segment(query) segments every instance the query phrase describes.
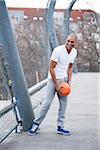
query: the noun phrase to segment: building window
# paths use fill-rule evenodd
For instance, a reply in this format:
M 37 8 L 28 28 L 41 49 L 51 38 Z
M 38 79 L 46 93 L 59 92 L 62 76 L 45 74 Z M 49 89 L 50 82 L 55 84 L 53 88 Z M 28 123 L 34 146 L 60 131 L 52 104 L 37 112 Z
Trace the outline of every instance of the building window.
M 33 20 L 38 20 L 38 18 L 37 17 L 33 17 Z
M 44 17 L 39 17 L 39 21 L 40 19 L 42 22 L 43 18 Z

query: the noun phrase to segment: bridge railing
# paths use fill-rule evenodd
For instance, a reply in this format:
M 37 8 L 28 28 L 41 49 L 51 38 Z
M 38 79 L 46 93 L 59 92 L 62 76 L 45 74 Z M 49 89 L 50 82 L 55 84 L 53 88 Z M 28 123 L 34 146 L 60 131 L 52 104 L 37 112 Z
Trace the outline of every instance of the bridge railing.
M 0 110 L 0 143 L 6 139 L 13 131 L 17 132 L 17 129 L 19 125 L 20 122 L 21 124 L 21 117 L 20 119 L 19 114 L 17 106 L 15 99 L 15 97 L 13 102 L 11 99 L 11 103 L 9 105 L 4 108 Z M 47 81 L 47 79 L 46 79 L 42 81 L 28 89 L 30 96 L 31 96 L 35 94 L 42 88 L 46 85 Z M 42 98 L 41 101 L 37 101 L 39 102 L 35 104 L 33 108 L 33 112 L 42 102 L 43 100 Z

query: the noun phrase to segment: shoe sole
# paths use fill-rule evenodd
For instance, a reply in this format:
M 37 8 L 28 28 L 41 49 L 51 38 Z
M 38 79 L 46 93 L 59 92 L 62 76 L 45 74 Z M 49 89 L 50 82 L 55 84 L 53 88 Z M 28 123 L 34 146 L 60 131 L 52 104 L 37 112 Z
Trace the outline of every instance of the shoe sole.
M 33 136 L 37 134 L 36 132 L 34 133 L 30 133 L 29 131 L 28 135 L 31 136 Z
M 57 134 L 59 134 L 67 136 L 71 135 L 71 133 L 63 133 L 59 131 L 57 131 Z

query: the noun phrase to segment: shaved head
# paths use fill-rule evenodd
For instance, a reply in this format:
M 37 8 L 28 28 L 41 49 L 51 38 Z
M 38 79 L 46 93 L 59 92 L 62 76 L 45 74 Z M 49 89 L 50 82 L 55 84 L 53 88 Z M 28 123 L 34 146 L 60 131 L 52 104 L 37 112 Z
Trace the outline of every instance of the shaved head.
M 65 46 L 68 53 L 70 53 L 72 49 L 75 45 L 76 43 L 76 36 L 73 34 L 69 34 L 66 40 Z
M 76 42 L 76 38 L 77 39 L 75 34 L 72 33 L 68 35 L 67 39 L 70 38 L 74 38 Z

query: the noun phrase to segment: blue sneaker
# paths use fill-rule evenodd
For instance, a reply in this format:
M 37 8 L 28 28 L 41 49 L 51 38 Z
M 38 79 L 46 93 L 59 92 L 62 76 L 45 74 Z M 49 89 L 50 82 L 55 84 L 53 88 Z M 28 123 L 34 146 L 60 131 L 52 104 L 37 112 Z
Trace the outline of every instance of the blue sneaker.
M 38 124 L 33 122 L 32 128 L 31 128 L 28 133 L 31 137 L 32 136 L 37 134 L 37 132 L 39 125 Z
M 70 135 L 71 135 L 70 131 L 66 130 L 63 128 L 59 126 L 58 127 L 57 132 L 58 134 L 67 135 L 65 136 Z

